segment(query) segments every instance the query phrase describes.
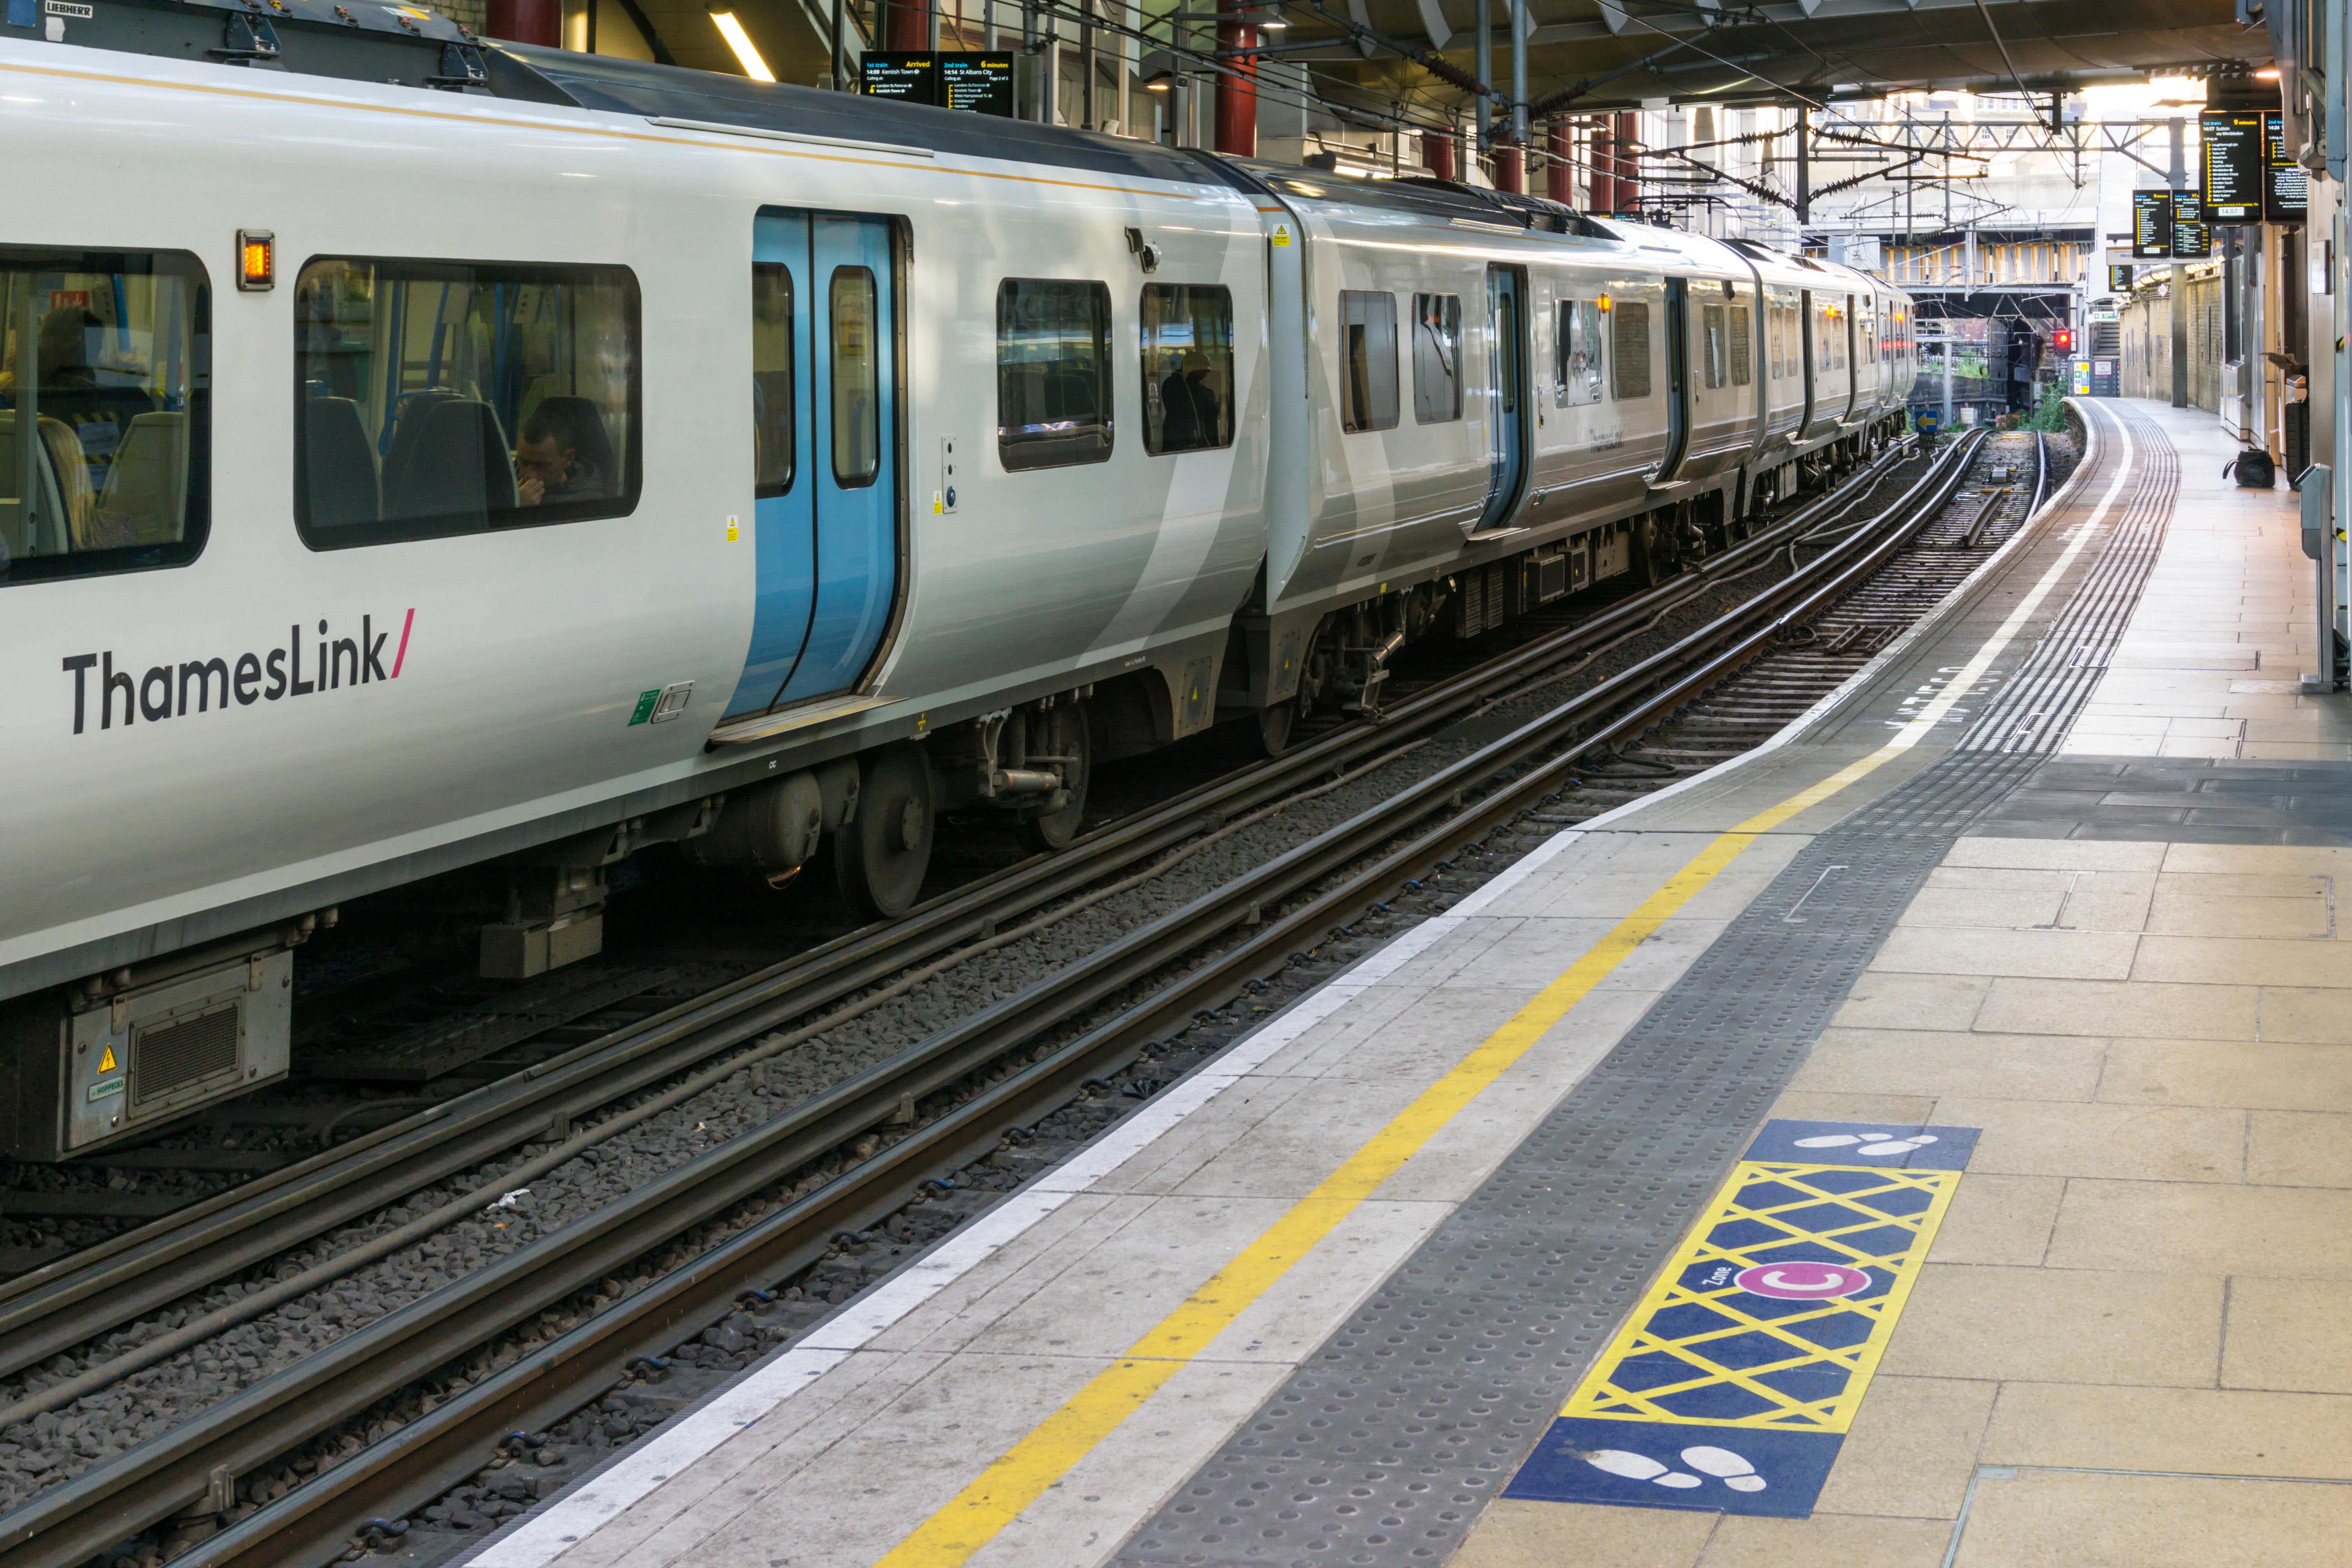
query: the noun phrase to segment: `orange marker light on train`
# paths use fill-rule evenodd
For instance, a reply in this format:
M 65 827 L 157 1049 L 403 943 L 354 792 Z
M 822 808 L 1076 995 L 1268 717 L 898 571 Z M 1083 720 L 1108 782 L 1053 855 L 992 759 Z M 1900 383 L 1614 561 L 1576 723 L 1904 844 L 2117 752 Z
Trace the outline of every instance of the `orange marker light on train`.
M 1599 311 L 1605 313 L 1610 312 L 1613 305 L 1611 297 L 1606 294 L 1602 294 L 1598 298 L 1597 306 Z
M 241 230 L 237 232 L 238 270 L 238 286 L 241 290 L 251 291 L 268 290 L 274 287 L 274 235 L 268 231 Z

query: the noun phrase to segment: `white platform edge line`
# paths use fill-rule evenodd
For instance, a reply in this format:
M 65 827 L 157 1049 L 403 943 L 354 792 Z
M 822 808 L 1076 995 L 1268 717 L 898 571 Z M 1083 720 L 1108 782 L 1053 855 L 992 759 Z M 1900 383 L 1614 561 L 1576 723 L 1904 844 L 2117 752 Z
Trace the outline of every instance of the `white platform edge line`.
M 1907 632 L 1831 694 L 1757 748 L 1549 837 L 1446 910 L 1410 928 L 1296 1002 L 1066 1161 L 954 1233 L 782 1353 L 761 1363 L 490 1542 L 467 1561 L 464 1568 L 541 1568 L 738 1433 L 761 1419 L 1078 1194 L 1088 1189 L 1361 994 L 1428 949 L 1588 834 L 1786 744 L 1886 663 L 2040 531 L 2040 521 L 2032 520 Z M 2074 472 L 2036 516 L 2045 521 L 2071 497 L 2099 455 L 2095 421 L 2084 416 L 2093 440 Z
M 2105 452 L 2099 424 L 2086 409 L 2080 409 L 2086 435 L 2085 453 L 2067 479 L 2020 528 L 2015 533 L 1916 621 L 1846 680 L 1748 755 L 1770 752 L 1796 741 L 1930 636 L 1975 599 L 1995 576 L 2003 574 L 2015 563 L 2014 557 L 2041 542 L 2049 523 L 2070 503 Z
M 1444 912 L 1411 927 L 1303 996 L 1066 1160 L 961 1228 L 779 1354 L 754 1368 L 583 1479 L 544 1509 L 528 1515 L 465 1560 L 465 1568 L 542 1568 L 735 1435 L 757 1423 L 1078 1194 L 1087 1190 L 1351 1001 L 1461 927 L 1468 919 L 1584 837 L 1581 827 L 1555 834 Z

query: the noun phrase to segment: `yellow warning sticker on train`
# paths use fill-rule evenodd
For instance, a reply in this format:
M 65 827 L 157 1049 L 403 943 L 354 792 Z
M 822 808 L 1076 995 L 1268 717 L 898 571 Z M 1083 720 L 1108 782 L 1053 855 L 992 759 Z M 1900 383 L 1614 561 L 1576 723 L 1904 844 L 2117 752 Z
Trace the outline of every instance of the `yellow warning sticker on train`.
M 1291 244 L 1290 233 L 1286 226 L 1278 225 L 1274 233 L 1271 243 L 1274 247 L 1288 247 Z
M 102 1074 L 117 1070 L 118 1062 L 110 1044 L 103 1047 L 100 1059 L 97 1070 Z
M 737 542 L 740 537 L 739 515 L 728 515 L 726 521 L 725 538 L 728 542 Z

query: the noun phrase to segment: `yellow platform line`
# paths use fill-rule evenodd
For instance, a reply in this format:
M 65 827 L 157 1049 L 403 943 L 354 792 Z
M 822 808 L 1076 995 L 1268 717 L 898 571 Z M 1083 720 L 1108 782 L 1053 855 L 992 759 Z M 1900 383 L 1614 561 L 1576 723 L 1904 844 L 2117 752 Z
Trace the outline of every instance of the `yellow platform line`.
M 1567 970 L 1354 1152 L 1344 1163 L 1171 1313 L 878 1561 L 876 1568 L 960 1568 L 1114 1431 L 1538 1039 L 1759 837 L 1834 795 L 1917 745 L 1983 674 L 2072 564 L 2120 489 L 2132 456 L 2127 434 L 2115 481 L 2069 547 L 1963 670 L 1885 745 L 1719 835 Z
M 1900 752 L 1889 746 L 1719 835 L 1555 980 L 1350 1155 L 1338 1169 L 1152 1329 L 880 1560 L 877 1568 L 952 1568 L 968 1561 L 1149 1399 L 1599 984 L 1628 956 L 1762 835 L 1860 779 Z

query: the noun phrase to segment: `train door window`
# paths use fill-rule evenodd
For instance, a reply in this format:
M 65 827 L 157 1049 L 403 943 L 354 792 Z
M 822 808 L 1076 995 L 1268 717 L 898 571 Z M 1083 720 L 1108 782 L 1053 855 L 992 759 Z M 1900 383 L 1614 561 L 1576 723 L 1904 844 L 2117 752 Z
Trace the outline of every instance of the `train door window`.
M 1650 397 L 1652 386 L 1650 308 L 1646 302 L 1618 300 L 1612 310 L 1613 327 L 1611 354 L 1612 376 L 1612 396 L 1616 401 L 1642 400 Z
M 1727 377 L 1727 331 L 1725 307 L 1715 303 L 1702 306 L 1703 378 L 1706 388 L 1716 389 L 1725 386 Z
M 635 510 L 640 489 L 640 291 L 627 268 L 324 257 L 306 263 L 296 280 L 295 518 L 305 544 L 322 550 L 625 515 Z
M 1011 471 L 1107 461 L 1113 449 L 1113 407 L 1109 364 L 1110 299 L 1108 286 L 1100 282 L 1007 279 L 1001 284 L 998 298 L 998 442 L 1001 461 Z
M 1556 342 L 1557 402 L 1562 406 L 1595 404 L 1601 400 L 1603 388 L 1603 356 L 1601 310 L 1597 301 L 1570 300 L 1559 303 Z
M 1510 290 L 1495 298 L 1496 352 L 1497 355 L 1499 413 L 1505 416 L 1517 416 L 1520 372 L 1519 363 L 1521 337 L 1517 315 L 1517 293 Z
M 762 500 L 788 494 L 793 481 L 796 449 L 793 328 L 793 286 L 790 269 L 782 263 L 753 263 L 752 323 L 755 494 Z
M 1765 308 L 1768 333 L 1768 353 L 1769 374 L 1771 379 L 1780 379 L 1787 375 L 1788 337 L 1785 308 L 1778 300 L 1767 301 Z
M 1233 307 L 1229 289 L 1223 287 L 1146 284 L 1139 303 L 1145 450 L 1157 455 L 1231 446 L 1234 432 Z
M 1396 426 L 1400 416 L 1395 301 L 1393 293 L 1342 289 L 1340 297 L 1343 347 L 1342 420 L 1345 432 L 1388 430 Z
M 99 251 L 0 246 L 0 585 L 184 564 L 202 551 L 209 517 L 210 337 L 207 277 L 195 257 L 179 252 Z
M 844 489 L 861 488 L 874 483 L 880 463 L 880 415 L 876 282 L 872 270 L 861 265 L 836 267 L 830 280 L 828 321 L 830 355 L 832 459 L 835 482 Z
M 1730 381 L 1734 386 L 1746 386 L 1752 383 L 1753 331 L 1750 307 L 1743 304 L 1727 307 Z
M 1454 294 L 1416 294 L 1413 298 L 1414 321 L 1412 348 L 1417 422 L 1423 424 L 1454 421 L 1463 417 L 1463 396 L 1459 358 L 1461 300 Z

